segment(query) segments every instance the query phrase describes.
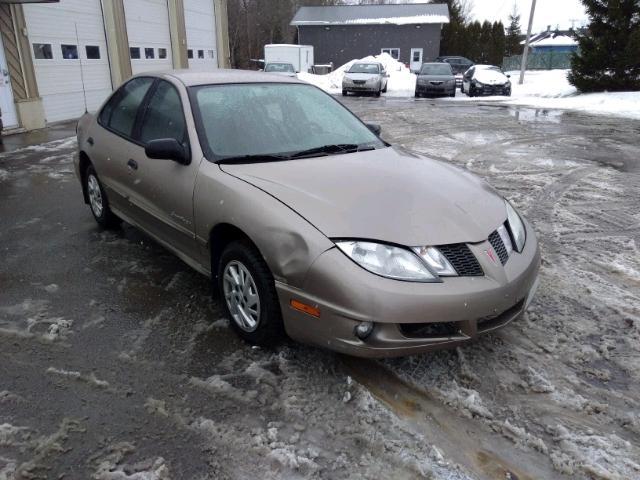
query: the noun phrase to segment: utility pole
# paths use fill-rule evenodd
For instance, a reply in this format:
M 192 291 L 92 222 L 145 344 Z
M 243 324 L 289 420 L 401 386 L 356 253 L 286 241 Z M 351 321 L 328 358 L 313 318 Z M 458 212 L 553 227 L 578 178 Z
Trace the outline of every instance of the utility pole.
M 536 0 L 532 0 L 532 5 L 531 9 L 526 40 L 525 47 L 522 58 L 521 70 L 519 82 L 520 86 L 524 83 L 525 69 L 526 71 L 529 49 L 530 41 L 531 37 L 536 4 Z

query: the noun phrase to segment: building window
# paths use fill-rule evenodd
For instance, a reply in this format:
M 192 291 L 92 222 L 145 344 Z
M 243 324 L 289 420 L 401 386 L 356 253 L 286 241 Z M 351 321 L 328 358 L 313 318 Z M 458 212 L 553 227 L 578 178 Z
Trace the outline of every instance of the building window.
M 99 59 L 101 58 L 99 46 L 91 46 L 87 45 L 85 48 L 86 52 L 86 58 L 89 59 Z
M 193 54 L 193 50 L 188 48 L 187 53 L 189 59 L 193 59 L 194 58 Z
M 203 59 L 205 58 L 204 54 L 204 50 L 198 50 L 198 57 L 199 59 Z
M 53 59 L 52 48 L 51 44 L 33 43 L 34 59 Z
M 215 54 L 214 50 L 208 50 L 208 55 L 210 59 L 214 59 L 215 58 Z
M 146 48 L 144 49 L 145 53 L 145 59 L 154 59 L 155 57 L 155 55 L 154 48 Z
M 133 59 L 140 59 L 141 57 L 141 52 L 139 47 L 130 47 L 130 58 Z
M 165 48 L 159 48 L 158 51 L 158 58 L 161 59 L 166 59 L 167 57 L 167 49 Z
M 400 49 L 398 48 L 383 48 L 382 50 L 381 48 L 381 53 L 386 53 L 390 55 L 393 59 L 398 60 L 400 59 Z
M 62 58 L 65 59 L 69 60 L 73 59 L 77 59 L 79 58 L 78 53 L 78 49 L 77 45 L 67 45 L 63 44 L 62 46 L 61 44 Z

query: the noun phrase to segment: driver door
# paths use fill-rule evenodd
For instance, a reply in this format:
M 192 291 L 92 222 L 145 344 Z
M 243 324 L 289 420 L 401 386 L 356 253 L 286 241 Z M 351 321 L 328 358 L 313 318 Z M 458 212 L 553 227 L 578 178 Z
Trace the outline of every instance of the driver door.
M 176 86 L 167 81 L 160 79 L 155 84 L 145 105 L 136 133 L 137 145 L 128 162 L 128 167 L 131 173 L 130 179 L 131 201 L 136 221 L 157 239 L 190 258 L 197 258 L 193 209 L 193 194 L 196 178 L 202 158 L 192 158 L 187 166 L 171 160 L 149 159 L 145 153 L 145 144 L 152 140 L 171 138 L 178 140 L 189 153 L 191 151 L 184 105 L 189 101 L 184 93 L 184 99 Z

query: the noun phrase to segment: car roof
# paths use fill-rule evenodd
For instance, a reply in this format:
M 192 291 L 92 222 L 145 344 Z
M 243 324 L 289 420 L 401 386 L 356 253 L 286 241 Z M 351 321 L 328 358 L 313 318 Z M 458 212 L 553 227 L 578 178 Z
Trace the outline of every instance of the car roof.
M 242 70 L 226 69 L 219 69 L 206 72 L 187 70 L 174 70 L 145 73 L 136 76 L 150 76 L 162 78 L 171 77 L 178 80 L 188 87 L 192 86 L 216 84 L 262 83 L 285 83 L 306 84 L 306 82 L 301 81 L 294 77 L 286 77 L 262 72 Z
M 353 65 L 375 65 L 382 66 L 382 63 L 374 61 L 357 61 L 352 64 Z

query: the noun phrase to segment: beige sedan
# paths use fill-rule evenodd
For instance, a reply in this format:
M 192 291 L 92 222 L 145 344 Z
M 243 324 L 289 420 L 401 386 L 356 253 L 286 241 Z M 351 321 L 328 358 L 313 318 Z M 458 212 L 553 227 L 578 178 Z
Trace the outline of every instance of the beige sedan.
M 364 124 L 329 94 L 295 79 L 261 73 L 221 70 L 214 73 L 173 72 L 136 76 L 118 89 L 94 115 L 87 114 L 79 121 L 76 169 L 87 204 L 101 227 L 115 227 L 122 220 L 137 226 L 198 271 L 214 280 L 234 331 L 252 344 L 275 344 L 287 333 L 292 339 L 359 356 L 398 356 L 455 346 L 507 324 L 523 313 L 534 295 L 540 259 L 537 241 L 530 224 L 500 195 L 480 179 L 456 167 L 390 146 L 379 137 L 379 127 Z

